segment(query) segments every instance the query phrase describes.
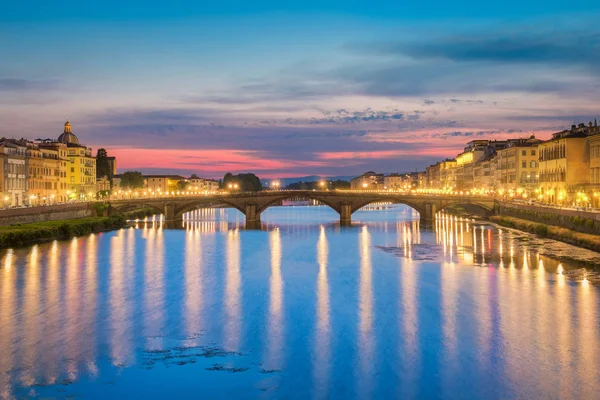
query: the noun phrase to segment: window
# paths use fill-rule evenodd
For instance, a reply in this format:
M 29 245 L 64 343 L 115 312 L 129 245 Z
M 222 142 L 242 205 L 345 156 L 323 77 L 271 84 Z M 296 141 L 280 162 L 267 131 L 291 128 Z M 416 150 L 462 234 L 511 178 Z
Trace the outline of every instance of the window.
M 73 167 L 71 167 L 71 173 L 74 173 L 75 168 Z
M 536 166 L 536 161 L 530 161 L 530 168 L 535 168 Z
M 522 156 L 526 156 L 527 155 L 526 152 L 527 154 L 526 150 L 522 150 Z
M 526 161 L 522 161 L 522 168 L 527 168 L 527 162 Z

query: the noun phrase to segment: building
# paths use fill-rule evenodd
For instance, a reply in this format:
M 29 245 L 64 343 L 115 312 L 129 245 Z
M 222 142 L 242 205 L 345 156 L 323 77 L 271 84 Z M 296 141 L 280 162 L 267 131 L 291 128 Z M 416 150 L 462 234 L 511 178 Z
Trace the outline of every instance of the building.
M 44 205 L 53 204 L 60 201 L 61 181 L 61 163 L 58 150 L 41 146 L 37 143 L 31 142 L 26 142 L 27 147 L 28 169 L 28 195 L 30 205 Z
M 25 140 L 5 139 L 0 139 L 0 149 L 2 157 L 2 181 L 3 203 L 4 207 L 9 207 L 20 206 L 29 204 L 28 191 L 27 146 Z
M 402 175 L 398 174 L 389 174 L 391 175 L 384 176 L 383 181 L 384 189 L 391 190 L 396 190 L 401 189 L 404 187 L 405 183 L 405 179 Z
M 187 190 L 192 191 L 206 191 L 211 192 L 218 191 L 219 187 L 219 182 L 211 179 L 200 178 L 195 174 L 185 180 L 188 182 L 188 186 Z
M 185 180 L 185 178 L 181 176 L 177 175 L 144 175 L 144 188 L 150 191 L 156 191 L 160 192 L 175 191 L 177 183 L 181 181 Z
M 382 190 L 384 187 L 384 174 L 378 174 L 372 171 L 369 171 L 358 177 L 352 179 L 350 183 L 353 190 Z
M 103 196 L 107 194 L 111 189 L 111 184 L 109 179 L 105 176 L 96 179 L 96 192 L 97 192 L 99 196 Z
M 92 155 L 92 149 L 81 144 L 76 135 L 72 133 L 70 123 L 67 121 L 64 126 L 64 131 L 59 137 L 57 141 L 66 145 L 67 149 L 67 159 L 68 159 L 66 172 L 67 184 L 67 192 L 70 198 L 75 198 L 83 200 L 95 197 L 96 189 L 96 159 Z
M 448 190 L 452 190 L 456 189 L 456 169 L 457 163 L 455 159 L 448 159 L 440 162 L 440 170 L 439 174 L 440 178 L 439 187 L 441 189 Z
M 425 186 L 429 189 L 439 189 L 441 184 L 440 174 L 440 170 L 441 162 L 437 162 L 437 163 L 427 167 L 425 172 L 426 176 L 426 182 Z
M 574 125 L 570 129 L 559 132 L 553 134 L 551 139 L 538 145 L 539 176 L 538 199 L 545 203 L 564 205 L 573 205 L 577 200 L 577 193 L 584 189 L 590 178 L 590 161 L 587 136 L 591 131 L 583 123 L 578 126 Z
M 500 195 L 507 197 L 527 198 L 533 196 L 537 187 L 538 179 L 538 146 L 542 141 L 536 138 L 532 135 L 528 140 L 515 140 L 509 142 L 508 147 L 498 150 L 496 161 L 496 189 Z
M 38 139 L 36 143 L 43 153 L 57 155 L 59 178 L 57 182 L 58 188 L 56 189 L 54 201 L 57 202 L 64 202 L 69 201 L 67 177 L 67 165 L 69 161 L 67 157 L 67 145 L 52 139 Z
M 487 194 L 496 190 L 496 180 L 495 178 L 497 166 L 497 157 L 498 156 L 494 155 L 481 161 L 474 165 L 474 188 L 478 193 L 483 194 Z M 477 171 L 477 176 L 475 176 L 475 171 Z
M 117 164 L 116 157 L 112 156 L 113 157 L 107 157 L 107 160 L 110 168 L 111 174 L 111 176 L 113 176 L 117 174 Z
M 589 186 L 588 194 L 592 207 L 596 208 L 600 208 L 600 129 L 598 129 L 596 124 L 596 128 L 592 134 L 587 137 L 589 152 L 589 160 L 590 164 L 589 169 L 589 174 L 588 178 Z
M 462 153 L 456 156 L 455 177 L 455 190 L 468 191 L 478 187 L 475 184 L 474 169 L 476 164 L 492 157 L 497 151 L 506 147 L 511 141 L 475 140 L 468 142 Z

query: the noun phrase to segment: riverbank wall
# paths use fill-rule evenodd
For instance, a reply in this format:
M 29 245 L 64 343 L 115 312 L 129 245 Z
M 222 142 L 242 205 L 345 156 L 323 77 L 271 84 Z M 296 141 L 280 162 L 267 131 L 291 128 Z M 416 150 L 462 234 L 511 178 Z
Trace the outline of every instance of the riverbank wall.
M 581 233 L 595 235 L 600 235 L 600 213 L 578 210 L 533 205 L 502 202 L 497 202 L 495 212 L 496 216 L 501 217 L 510 217 L 533 222 L 550 226 L 555 226 Z
M 556 240 L 594 251 L 600 252 L 600 236 L 593 234 L 582 233 L 563 227 L 534 222 L 527 220 L 506 216 L 497 216 L 490 217 L 490 221 L 502 226 L 515 229 L 539 235 L 539 236 Z
M 46 206 L 30 208 L 13 208 L 0 210 L 0 226 L 8 226 L 18 224 L 27 224 L 51 221 L 69 220 L 74 219 L 93 217 L 98 215 L 96 208 L 93 203 L 75 203 L 71 204 L 65 204 L 50 206 Z

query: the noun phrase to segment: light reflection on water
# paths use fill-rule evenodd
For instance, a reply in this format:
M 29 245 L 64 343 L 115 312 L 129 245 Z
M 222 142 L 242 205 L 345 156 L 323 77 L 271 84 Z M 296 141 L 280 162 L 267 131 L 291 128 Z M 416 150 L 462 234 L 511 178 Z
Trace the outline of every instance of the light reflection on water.
M 244 231 L 243 218 L 237 211 L 220 209 L 197 210 L 187 215 L 184 230 L 164 230 L 160 218 L 123 230 L 3 252 L 0 273 L 0 399 L 20 396 L 151 397 L 325 398 L 594 398 L 600 390 L 600 299 L 599 290 L 576 265 L 544 256 L 539 244 L 514 233 L 440 214 L 433 227 L 422 227 L 408 207 L 356 213 L 353 228 L 339 228 L 336 214 L 324 207 L 274 207 L 263 214 L 263 231 Z

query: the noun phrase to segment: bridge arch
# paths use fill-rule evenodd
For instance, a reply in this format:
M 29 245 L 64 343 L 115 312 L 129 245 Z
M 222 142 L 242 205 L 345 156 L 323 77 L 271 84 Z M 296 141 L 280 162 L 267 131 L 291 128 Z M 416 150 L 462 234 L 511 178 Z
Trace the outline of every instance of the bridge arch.
M 396 198 L 392 196 L 384 196 L 370 199 L 359 202 L 352 207 L 351 212 L 353 213 L 366 206 L 373 203 L 382 202 L 390 202 L 394 204 L 401 204 L 406 205 L 419 212 L 422 216 L 424 212 L 424 208 L 422 204 L 408 200 L 404 197 L 400 198 Z
M 438 212 L 450 207 L 458 205 L 459 206 L 473 206 L 478 210 L 482 211 L 482 214 L 488 214 L 494 212 L 494 201 L 487 202 L 458 200 L 454 201 L 449 200 L 447 201 L 441 202 L 437 209 Z
M 267 209 L 277 203 L 282 201 L 300 197 L 301 198 L 306 198 L 317 201 L 331 208 L 335 211 L 339 213 L 339 208 L 333 203 L 327 200 L 323 199 L 323 196 L 319 196 L 318 194 L 314 195 L 304 193 L 300 195 L 293 193 L 292 193 L 281 196 L 275 197 L 257 207 L 256 215 L 259 215 Z
M 180 206 L 176 208 L 175 217 L 178 220 L 183 218 L 183 214 L 194 210 L 198 207 L 203 205 L 218 204 L 225 204 L 239 211 L 243 214 L 245 214 L 246 210 L 238 204 L 232 201 L 228 201 L 225 199 L 220 199 L 216 201 L 208 199 L 198 199 L 189 202 Z

